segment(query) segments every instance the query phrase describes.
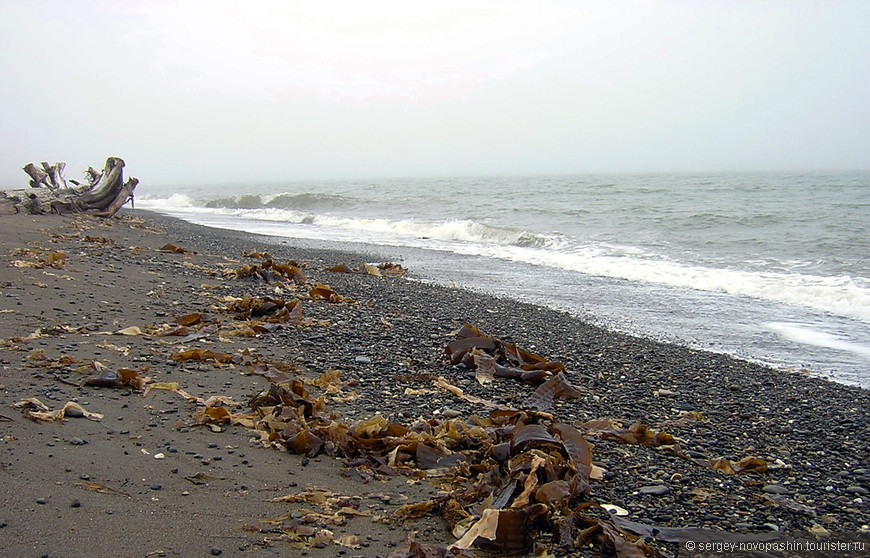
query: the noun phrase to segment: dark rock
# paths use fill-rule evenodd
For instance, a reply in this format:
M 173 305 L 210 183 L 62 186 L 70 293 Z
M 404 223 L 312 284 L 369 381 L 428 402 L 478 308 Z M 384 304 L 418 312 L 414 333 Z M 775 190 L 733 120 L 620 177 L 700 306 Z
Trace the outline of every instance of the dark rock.
M 652 485 L 650 486 L 644 486 L 639 488 L 638 492 L 642 494 L 646 494 L 659 496 L 667 494 L 670 490 L 668 486 L 662 485 Z

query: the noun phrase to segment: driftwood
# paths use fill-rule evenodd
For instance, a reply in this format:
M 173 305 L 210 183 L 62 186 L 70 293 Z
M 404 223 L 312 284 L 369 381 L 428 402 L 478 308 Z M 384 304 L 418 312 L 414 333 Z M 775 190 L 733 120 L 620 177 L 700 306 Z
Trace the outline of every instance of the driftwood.
M 54 165 L 42 161 L 41 168 L 30 162 L 22 169 L 30 178 L 30 189 L 0 191 L 0 215 L 20 213 L 33 214 L 55 213 L 59 214 L 78 213 L 86 213 L 97 216 L 110 217 L 129 201 L 133 202 L 133 193 L 139 181 L 131 177 L 125 182 L 123 178 L 124 161 L 117 157 L 109 157 L 101 173 L 90 167 L 85 171 L 85 185 L 73 179 L 68 181 L 62 176 L 66 164 L 61 162 Z

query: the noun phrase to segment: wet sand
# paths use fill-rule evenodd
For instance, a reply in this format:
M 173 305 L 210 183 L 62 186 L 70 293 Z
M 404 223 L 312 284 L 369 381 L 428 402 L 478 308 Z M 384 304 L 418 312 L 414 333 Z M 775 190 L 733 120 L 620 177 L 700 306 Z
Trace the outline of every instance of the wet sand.
M 378 476 L 361 483 L 341 456 L 324 453 L 309 457 L 265 447 L 259 434 L 238 424 L 197 424 L 193 418 L 203 405 L 168 390 L 84 386 L 81 381 L 102 369 L 133 369 L 150 384 L 174 382 L 191 398 L 228 397 L 246 411 L 249 400 L 270 386 L 245 364 L 171 358 L 183 349 L 208 349 L 286 365 L 298 378 L 316 379 L 329 370 L 341 371 L 341 391 L 325 395 L 325 412 L 350 423 L 379 414 L 396 423 L 451 417 L 467 420 L 490 410 L 478 401 L 521 410 L 537 387 L 501 377 L 482 386 L 471 369 L 448 362 L 443 350 L 464 323 L 567 366 L 567 379 L 583 392 L 579 398 L 556 400 L 549 412 L 561 422 L 579 427 L 593 419 L 612 418 L 627 426 L 638 422 L 676 437 L 682 456 L 658 447 L 622 443 L 589 433 L 595 465 L 603 470 L 603 478 L 591 481 L 585 501 L 618 506 L 635 522 L 676 528 L 697 527 L 729 533 L 807 535 L 835 540 L 866 539 L 870 482 L 870 395 L 868 391 L 708 353 L 608 332 L 556 311 L 415 281 L 412 268 L 404 278 L 333 272 L 329 267 L 381 261 L 377 254 L 305 249 L 257 236 L 205 228 L 146 212 L 128 211 L 116 219 L 13 216 L 0 218 L 0 394 L 0 554 L 7 556 L 370 556 L 407 555 L 408 538 L 433 547 L 449 547 L 456 539 L 437 513 L 401 523 L 390 515 L 401 505 L 436 497 L 445 487 L 416 476 Z M 217 335 L 184 341 L 182 336 L 159 336 L 191 313 L 216 314 L 229 298 L 247 295 L 300 300 L 305 323 L 245 335 Z M 231 271 L 263 260 L 242 255 L 246 252 L 268 252 L 275 262 L 295 261 L 306 278 L 293 284 L 232 276 Z M 720 459 L 734 463 L 757 456 L 769 465 L 767 472 L 729 474 L 701 464 Z M 61 422 L 29 419 L 42 410 L 18 404 L 34 397 L 52 412 L 71 402 L 81 405 Z M 309 296 L 310 288 L 321 282 L 352 301 L 329 302 Z M 302 518 L 319 536 L 288 536 L 286 522 Z M 278 499 L 319 490 L 330 497 L 292 503 Z M 673 556 L 677 544 L 650 540 L 650 547 Z M 464 391 L 464 398 L 433 385 L 438 377 Z M 607 549 L 594 545 L 574 554 L 597 555 Z M 352 502 L 356 514 L 336 514 L 342 503 Z M 102 415 L 97 421 L 81 416 L 82 410 Z M 181 250 L 160 251 L 169 243 Z

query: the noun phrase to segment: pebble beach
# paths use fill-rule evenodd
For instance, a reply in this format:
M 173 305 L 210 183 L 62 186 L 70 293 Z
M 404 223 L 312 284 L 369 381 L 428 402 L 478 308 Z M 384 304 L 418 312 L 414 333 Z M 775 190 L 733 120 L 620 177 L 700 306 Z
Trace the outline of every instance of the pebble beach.
M 460 556 L 484 552 L 579 556 L 722 556 L 721 547 L 689 548 L 699 543 L 800 541 L 836 551 L 767 546 L 746 556 L 867 556 L 870 544 L 870 391 L 693 349 L 611 332 L 555 310 L 415 280 L 414 271 L 373 253 L 305 248 L 255 235 L 208 228 L 147 212 L 127 209 L 114 218 L 4 215 L 0 229 L 0 493 L 0 554 L 7 556 Z M 507 458 L 494 468 L 469 458 L 437 468 L 420 466 L 421 456 L 398 458 L 406 441 L 382 468 L 372 467 L 372 451 L 329 440 L 322 446 L 289 442 L 290 425 L 396 425 L 406 439 L 423 422 L 432 430 L 460 424 L 501 435 L 510 428 L 496 418 L 511 413 L 511 429 L 534 424 L 553 435 L 542 446 L 507 437 L 514 460 L 528 446 L 545 468 L 570 470 L 569 491 L 556 504 L 529 481 L 538 466 L 511 467 Z M 564 366 L 559 376 L 573 388 L 539 405 L 541 382 L 501 376 L 484 379 L 467 360 L 453 363 L 445 350 L 466 323 L 492 338 Z M 523 541 L 503 547 L 500 538 L 467 537 L 510 486 L 503 508 L 527 512 Z M 270 414 L 276 403 L 262 404 L 264 394 L 293 380 L 299 408 L 312 405 L 303 418 Z M 580 481 L 566 429 L 582 434 L 592 450 Z M 495 489 L 477 501 L 445 496 L 477 487 L 485 467 Z M 452 522 L 445 511 L 446 501 L 463 503 L 464 522 Z M 268 321 L 273 306 L 293 319 Z M 442 457 L 477 449 L 451 446 Z M 574 517 L 571 531 L 554 518 Z M 254 299 L 271 304 L 264 306 L 239 306 Z M 516 501 L 524 494 L 532 499 L 526 508 Z

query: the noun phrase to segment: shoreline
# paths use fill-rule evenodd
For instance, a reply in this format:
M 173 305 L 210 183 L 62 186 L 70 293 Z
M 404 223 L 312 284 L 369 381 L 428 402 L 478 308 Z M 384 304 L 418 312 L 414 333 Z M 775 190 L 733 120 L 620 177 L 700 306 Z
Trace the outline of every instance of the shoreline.
M 293 239 L 292 245 L 356 252 L 373 250 L 407 264 L 421 280 L 430 280 L 440 285 L 456 286 L 492 296 L 509 298 L 569 313 L 581 320 L 617 332 L 724 354 L 775 368 L 795 371 L 870 389 L 870 379 L 865 375 L 867 361 L 862 356 L 864 327 L 843 315 L 822 313 L 810 306 L 783 304 L 750 296 L 744 299 L 712 290 L 688 288 L 643 281 L 627 283 L 616 277 L 590 275 L 495 255 L 483 256 L 435 248 L 401 245 L 389 241 L 364 243 L 346 239 L 321 240 L 294 238 L 295 227 L 288 230 L 265 223 L 194 214 L 181 216 L 169 211 L 170 215 L 207 226 L 266 235 L 270 242 L 283 242 L 285 237 Z M 547 289 L 538 289 L 541 284 L 549 285 Z
M 137 209 L 112 219 L 4 216 L 0 240 L 2 300 L 0 391 L 3 485 L 0 548 L 13 555 L 179 555 L 270 556 L 300 549 L 312 556 L 386 556 L 401 549 L 411 531 L 422 544 L 445 547 L 456 542 L 437 513 L 400 524 L 380 520 L 400 505 L 433 497 L 440 489 L 426 480 L 390 477 L 363 483 L 348 478 L 341 460 L 326 454 L 307 457 L 266 448 L 242 425 L 190 426 L 198 405 L 169 391 L 80 387 L 82 364 L 98 360 L 106 367 L 135 369 L 155 383 L 177 381 L 184 392 L 201 398 L 223 395 L 243 404 L 270 385 L 241 366 L 171 360 L 179 339 L 149 335 L 97 335 L 134 327 L 143 332 L 191 313 L 212 312 L 222 296 L 299 297 L 310 325 L 239 337 L 195 339 L 182 346 L 234 353 L 244 350 L 297 368 L 301 377 L 313 380 L 331 369 L 340 370 L 343 385 L 326 408 L 349 421 L 365 421 L 377 413 L 398 423 L 451 416 L 466 420 L 486 410 L 470 398 L 521 409 L 536 387 L 501 378 L 482 386 L 470 370 L 446 362 L 443 348 L 464 323 L 565 365 L 569 382 L 584 393 L 575 399 L 557 399 L 548 413 L 574 426 L 605 417 L 673 434 L 689 460 L 651 446 L 621 443 L 591 435 L 594 464 L 604 470 L 602 480 L 593 481 L 586 500 L 625 508 L 631 521 L 674 528 L 693 527 L 751 535 L 808 533 L 834 540 L 866 540 L 868 523 L 870 390 L 770 368 L 726 356 L 605 331 L 562 312 L 502 298 L 405 279 L 331 272 L 329 267 L 378 261 L 376 249 L 369 253 L 301 248 L 245 233 L 204 227 Z M 262 520 L 313 511 L 328 517 L 324 502 L 274 502 L 276 498 L 325 486 L 354 500 L 361 515 L 312 521 L 313 528 L 333 531 L 333 540 L 320 549 L 308 538 L 293 543 L 265 530 Z M 243 251 L 269 252 L 275 262 L 297 261 L 308 283 L 323 283 L 354 302 L 332 304 L 306 298 L 308 290 L 223 275 L 219 272 L 262 261 L 242 256 Z M 53 409 L 71 400 L 104 417 L 99 421 L 70 417 L 66 423 L 34 422 L 11 405 L 34 396 Z M 733 462 L 756 455 L 771 466 L 766 472 L 730 475 L 699 464 L 697 460 L 725 459 Z M 462 389 L 466 399 L 432 386 L 436 377 Z M 64 261 L 37 267 L 41 257 L 63 251 Z M 673 543 L 652 542 L 656 549 L 671 552 Z M 188 252 L 158 251 L 168 243 Z M 87 483 L 96 483 L 116 492 L 99 491 Z M 702 420 L 680 420 L 695 411 Z M 139 536 L 126 535 L 132 522 Z M 346 534 L 348 547 L 334 542 Z

